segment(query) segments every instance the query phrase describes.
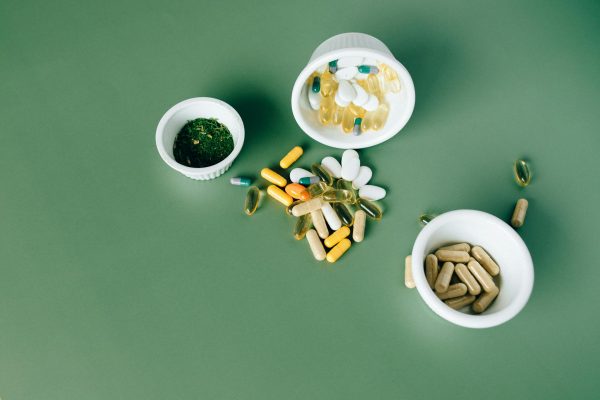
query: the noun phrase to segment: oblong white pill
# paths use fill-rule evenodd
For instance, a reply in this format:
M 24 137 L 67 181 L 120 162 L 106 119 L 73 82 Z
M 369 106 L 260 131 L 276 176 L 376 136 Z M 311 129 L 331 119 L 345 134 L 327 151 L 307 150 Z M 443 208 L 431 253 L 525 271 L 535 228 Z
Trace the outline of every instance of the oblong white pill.
M 363 64 L 363 62 L 364 58 L 360 56 L 346 56 L 338 59 L 337 63 L 337 67 L 340 68 L 350 67 L 352 66 L 356 67 Z
M 295 183 L 298 183 L 301 178 L 305 177 L 309 177 L 316 176 L 309 171 L 308 171 L 302 168 L 295 168 L 290 171 L 290 180 Z
M 374 95 L 369 95 L 369 97 L 367 101 L 361 106 L 368 112 L 374 111 L 378 108 L 379 104 L 379 99 Z
M 356 66 L 349 66 L 351 67 L 338 68 L 338 69 L 335 73 L 335 75 L 336 79 L 341 80 L 349 80 L 353 78 L 358 72 L 358 70 Z
M 340 99 L 340 95 L 339 91 L 337 91 L 335 97 L 335 101 L 337 105 L 341 107 L 345 107 L 349 105 L 351 101 L 345 100 L 341 98 Z
M 341 174 L 342 178 L 348 181 L 353 181 L 358 175 L 360 167 L 360 160 L 358 154 L 355 150 L 346 150 L 342 156 L 342 172 Z
M 357 84 L 352 85 L 356 92 L 356 96 L 355 97 L 352 101 L 357 106 L 361 107 L 368 101 L 370 97 L 366 90 L 361 87 L 361 86 Z
M 307 87 L 308 95 L 308 100 L 310 105 L 313 110 L 319 110 L 321 101 L 321 96 L 319 92 L 316 93 L 312 91 L 310 87 L 308 89 Z
M 342 165 L 333 157 L 329 156 L 327 157 L 326 157 L 321 161 L 321 165 L 332 175 L 336 178 L 340 178 L 341 176 Z
M 354 87 L 353 87 L 351 83 L 345 80 L 343 80 L 339 82 L 338 90 L 337 91 L 336 96 L 339 95 L 340 99 L 343 100 L 348 101 L 352 101 L 356 96 L 356 91 Z
M 325 203 L 322 207 L 321 210 L 324 216 L 327 223 L 332 231 L 336 231 L 341 228 L 342 224 L 340 219 L 336 212 L 329 203 Z
M 359 197 L 364 199 L 369 200 L 375 201 L 383 199 L 386 195 L 386 190 L 380 187 L 372 185 L 363 185 L 359 190 Z
M 365 166 L 361 166 L 359 170 L 358 176 L 352 181 L 353 186 L 355 189 L 359 189 L 366 185 L 368 183 L 372 176 L 372 171 L 369 167 Z

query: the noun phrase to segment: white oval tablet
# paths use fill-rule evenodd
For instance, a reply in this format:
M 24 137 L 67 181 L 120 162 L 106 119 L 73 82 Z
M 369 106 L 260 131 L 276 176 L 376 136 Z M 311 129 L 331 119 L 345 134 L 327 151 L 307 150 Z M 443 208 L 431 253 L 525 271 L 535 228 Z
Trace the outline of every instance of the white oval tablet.
M 361 87 L 361 86 L 357 84 L 352 85 L 356 92 L 356 96 L 355 97 L 352 101 L 357 106 L 361 107 L 368 101 L 370 97 L 366 90 Z
M 301 178 L 306 177 L 310 177 L 315 176 L 315 175 L 308 171 L 302 168 L 295 168 L 290 171 L 290 180 L 295 183 L 298 183 Z
M 357 176 L 359 172 L 360 166 L 360 160 L 358 154 L 355 150 L 345 150 L 342 156 L 342 162 L 341 164 L 342 168 L 342 172 L 341 174 L 342 178 L 348 181 L 353 181 Z
M 343 108 L 349 105 L 351 101 L 342 99 L 340 96 L 339 90 L 338 92 L 337 90 L 335 97 L 335 103 L 339 106 Z
M 364 199 L 369 200 L 375 201 L 383 199 L 386 195 L 386 190 L 380 187 L 372 185 L 363 185 L 359 190 L 359 197 Z
M 378 108 L 379 104 L 379 101 L 376 95 L 369 95 L 368 101 L 361 106 L 368 112 L 374 111 Z
M 330 174 L 336 178 L 340 178 L 341 176 L 342 165 L 333 157 L 329 156 L 324 158 L 321 162 L 322 167 L 324 167 Z
M 369 167 L 365 166 L 361 166 L 359 170 L 358 176 L 352 181 L 353 186 L 355 189 L 359 189 L 366 185 L 368 183 L 372 176 L 372 171 Z
M 340 218 L 332 207 L 329 203 L 325 203 L 321 208 L 323 214 L 327 223 L 332 231 L 336 231 L 341 228 L 342 224 Z
M 357 67 L 353 66 L 349 67 L 341 68 L 338 67 L 338 69 L 335 73 L 335 77 L 339 80 L 349 80 L 353 78 L 358 72 L 358 71 Z

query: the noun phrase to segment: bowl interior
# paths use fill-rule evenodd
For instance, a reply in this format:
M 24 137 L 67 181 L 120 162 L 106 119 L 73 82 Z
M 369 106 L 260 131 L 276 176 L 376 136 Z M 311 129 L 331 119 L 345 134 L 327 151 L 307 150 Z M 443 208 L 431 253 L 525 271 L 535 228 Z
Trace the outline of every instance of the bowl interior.
M 482 324 L 492 326 L 510 319 L 520 311 L 527 301 L 531 292 L 533 283 L 533 264 L 528 250 L 521 238 L 511 227 L 501 220 L 489 214 L 471 210 L 460 210 L 444 214 L 431 221 L 420 233 L 413 249 L 413 274 L 419 292 L 428 305 L 441 316 L 460 325 Z M 483 247 L 497 263 L 501 269 L 499 283 L 500 293 L 492 305 L 482 315 L 471 315 L 451 309 L 438 299 L 427 283 L 424 272 L 423 263 L 426 256 L 442 246 L 463 242 Z
M 300 74 L 295 84 L 292 96 L 292 106 L 295 118 L 302 129 L 314 139 L 329 146 L 340 148 L 361 148 L 373 146 L 389 139 L 401 130 L 408 121 L 414 108 L 415 94 L 412 80 L 406 69 L 396 60 L 377 52 L 362 50 L 348 50 L 341 55 L 359 56 L 374 59 L 393 68 L 398 74 L 401 85 L 401 92 L 385 94 L 390 108 L 387 121 L 380 131 L 371 131 L 365 132 L 358 136 L 344 133 L 339 126 L 330 125 L 324 126 L 318 121 L 318 112 L 310 107 L 307 94 L 308 87 L 306 83 L 310 76 L 316 69 L 330 61 L 339 58 L 341 54 L 334 52 L 328 53 L 309 63 Z

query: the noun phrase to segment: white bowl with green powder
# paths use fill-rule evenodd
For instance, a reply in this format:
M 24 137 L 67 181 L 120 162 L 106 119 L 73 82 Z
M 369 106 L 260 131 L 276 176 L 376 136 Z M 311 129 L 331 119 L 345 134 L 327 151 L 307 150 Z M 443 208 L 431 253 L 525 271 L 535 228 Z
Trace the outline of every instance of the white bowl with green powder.
M 238 113 L 229 105 L 221 100 L 205 97 L 199 97 L 182 101 L 169 109 L 160 120 L 156 130 L 156 145 L 159 153 L 164 162 L 175 170 L 192 179 L 199 180 L 208 180 L 216 178 L 228 170 L 239 153 L 243 145 L 245 132 L 242 120 Z

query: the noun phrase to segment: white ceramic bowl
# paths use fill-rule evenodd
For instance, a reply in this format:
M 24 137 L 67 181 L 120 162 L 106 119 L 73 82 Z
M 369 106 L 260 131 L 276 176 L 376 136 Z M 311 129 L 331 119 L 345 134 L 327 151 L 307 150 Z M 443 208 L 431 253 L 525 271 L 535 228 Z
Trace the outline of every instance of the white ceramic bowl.
M 298 77 L 293 87 L 291 101 L 293 114 L 300 128 L 308 135 L 319 142 L 332 147 L 346 149 L 353 149 L 369 147 L 379 144 L 393 137 L 406 125 L 412 114 L 415 102 L 415 91 L 412 79 L 405 67 L 397 60 L 383 42 L 369 35 L 361 33 L 343 33 L 328 39 L 319 45 Z M 332 125 L 324 126 L 318 121 L 318 112 L 312 109 L 308 103 L 306 82 L 309 77 L 316 69 L 329 62 L 345 56 L 359 56 L 367 58 L 372 58 L 389 66 L 397 72 L 401 85 L 400 93 L 390 93 L 386 96 L 390 109 L 386 124 L 378 131 L 370 131 L 357 136 L 343 133 L 340 127 Z
M 206 97 L 190 98 L 176 104 L 165 113 L 159 122 L 156 131 L 156 145 L 159 153 L 164 162 L 175 170 L 192 179 L 199 180 L 208 180 L 216 178 L 226 172 L 240 152 L 243 145 L 245 132 L 242 120 L 238 113 L 230 105 L 220 100 Z M 215 118 L 229 129 L 234 141 L 234 149 L 225 159 L 214 165 L 201 168 L 195 168 L 182 165 L 175 161 L 173 154 L 173 145 L 176 135 L 187 122 L 197 118 Z
M 412 271 L 418 292 L 427 305 L 441 317 L 457 325 L 472 328 L 484 328 L 491 327 L 504 323 L 518 314 L 526 304 L 532 291 L 534 279 L 533 263 L 529 251 L 520 236 L 507 224 L 495 216 L 480 211 L 470 210 L 457 210 L 445 213 L 435 218 L 422 229 L 414 244 L 412 252 Z M 424 258 L 442 245 L 464 242 L 483 247 L 495 260 L 501 269 L 499 286 L 500 292 L 493 304 L 483 313 L 478 315 L 465 313 L 448 307 L 443 301 L 439 300 L 427 283 L 424 271 Z

